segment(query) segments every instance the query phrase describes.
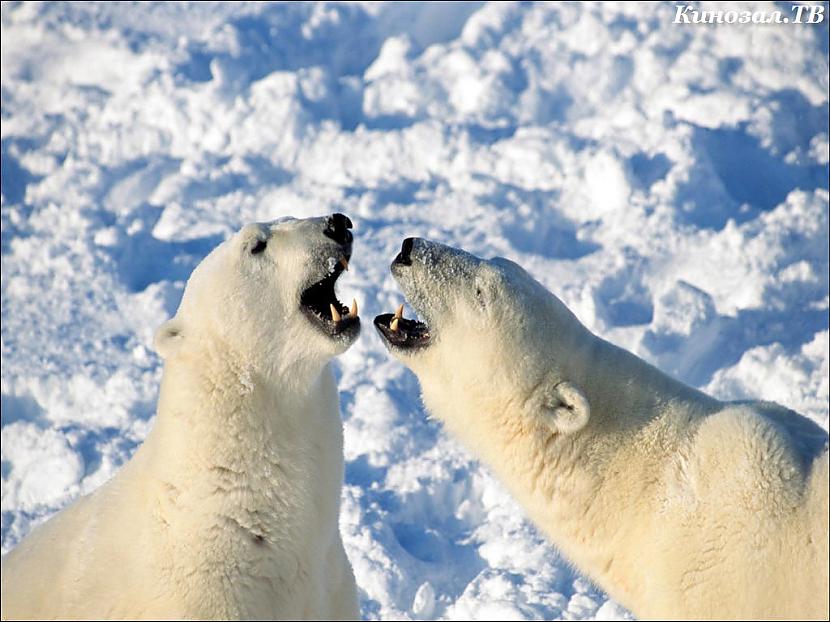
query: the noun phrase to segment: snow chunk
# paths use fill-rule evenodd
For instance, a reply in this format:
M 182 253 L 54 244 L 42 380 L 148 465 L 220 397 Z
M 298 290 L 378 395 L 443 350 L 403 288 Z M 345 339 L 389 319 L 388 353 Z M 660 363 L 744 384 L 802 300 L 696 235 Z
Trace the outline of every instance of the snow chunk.
M 34 424 L 23 421 L 16 421 L 2 427 L 3 464 L 3 486 L 2 501 L 3 513 L 14 508 L 27 512 L 43 511 L 44 508 L 57 509 L 77 495 L 79 483 L 84 473 L 84 462 L 80 455 L 70 447 L 64 434 L 52 429 L 43 429 Z

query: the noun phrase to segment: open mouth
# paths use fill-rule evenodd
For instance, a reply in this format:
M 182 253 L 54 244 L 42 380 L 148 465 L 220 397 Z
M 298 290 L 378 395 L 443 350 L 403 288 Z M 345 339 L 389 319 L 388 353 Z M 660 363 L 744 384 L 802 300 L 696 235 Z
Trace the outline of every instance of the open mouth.
M 335 294 L 335 284 L 340 275 L 348 268 L 349 256 L 345 255 L 339 261 L 329 260 L 332 265 L 328 275 L 306 288 L 301 294 L 300 300 L 301 308 L 311 322 L 321 328 L 323 332 L 331 336 L 337 336 L 353 332 L 358 328 L 360 323 L 357 303 L 354 299 L 350 308 L 338 300 Z
M 374 324 L 381 335 L 389 345 L 401 349 L 415 349 L 427 346 L 431 340 L 430 329 L 426 323 L 413 319 L 403 317 L 404 304 L 401 304 L 395 312 L 378 315 L 374 320 Z

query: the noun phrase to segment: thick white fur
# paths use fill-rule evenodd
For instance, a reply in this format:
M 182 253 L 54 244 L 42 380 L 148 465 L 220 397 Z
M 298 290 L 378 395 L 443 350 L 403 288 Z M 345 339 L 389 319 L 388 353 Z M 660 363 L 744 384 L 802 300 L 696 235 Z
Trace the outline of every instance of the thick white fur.
M 675 380 L 631 354 L 591 334 L 561 302 L 516 265 L 504 259 L 485 261 L 442 245 L 415 240 L 411 266 L 393 265 L 393 273 L 413 306 L 431 325 L 432 344 L 420 350 L 390 349 L 419 376 L 426 407 L 499 475 L 536 523 L 577 566 L 640 618 L 828 618 L 828 460 L 826 432 L 806 418 L 770 402 L 723 403 Z
M 38 527 L 2 560 L 2 618 L 119 618 L 123 619 L 358 618 L 356 587 L 337 527 L 343 471 L 342 428 L 330 358 L 346 349 L 352 340 L 332 340 L 309 322 L 299 311 L 299 291 L 326 273 L 328 256 L 341 256 L 324 234 L 325 218 L 248 225 L 206 257 L 190 277 L 177 315 L 159 329 L 155 345 L 166 359 L 155 427 L 131 460 L 111 481 Z M 249 251 L 258 240 L 268 240 L 266 251 L 253 256 Z

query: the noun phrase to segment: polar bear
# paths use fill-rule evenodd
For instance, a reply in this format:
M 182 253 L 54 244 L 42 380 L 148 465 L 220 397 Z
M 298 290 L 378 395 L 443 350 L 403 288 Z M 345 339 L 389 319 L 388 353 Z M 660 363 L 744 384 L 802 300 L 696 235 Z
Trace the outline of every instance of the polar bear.
M 329 218 L 295 219 L 248 225 L 212 251 L 192 273 L 175 317 L 158 328 L 154 344 L 165 361 L 156 421 L 144 444 L 112 480 L 38 527 L 2 560 L 2 618 L 171 619 L 358 618 L 356 584 L 337 529 L 344 465 L 337 389 L 329 361 L 352 345 L 361 327 L 355 303 L 348 309 L 335 298 L 334 285 L 352 255 L 351 221 L 338 213 Z
M 491 467 L 548 537 L 585 573 L 638 616 L 649 618 L 824 618 L 828 617 L 828 470 L 827 433 L 811 421 L 776 404 L 760 402 L 723 403 L 675 380 L 633 355 L 591 334 L 562 303 L 516 264 L 504 259 L 485 260 L 440 244 L 408 238 L 390 269 L 422 321 L 404 318 L 401 310 L 375 317 L 375 325 L 392 354 L 417 374 L 426 408 Z

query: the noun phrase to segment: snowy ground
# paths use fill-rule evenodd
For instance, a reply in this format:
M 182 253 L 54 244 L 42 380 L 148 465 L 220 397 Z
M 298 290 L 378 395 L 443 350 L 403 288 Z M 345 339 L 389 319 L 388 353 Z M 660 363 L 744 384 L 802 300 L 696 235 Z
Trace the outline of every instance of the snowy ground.
M 516 260 L 559 295 L 591 329 L 690 383 L 723 398 L 755 397 L 778 401 L 828 426 L 828 28 L 822 25 L 675 25 L 673 4 L 550 5 L 501 3 L 127 4 L 2 3 L 2 551 L 10 550 L 36 523 L 111 477 L 143 439 L 152 424 L 161 366 L 151 347 L 151 334 L 176 308 L 185 278 L 208 249 L 245 222 L 343 211 L 355 221 L 356 256 L 340 288 L 358 296 L 365 334 L 337 363 L 345 424 L 347 469 L 341 526 L 361 590 L 362 614 L 368 617 L 475 619 L 620 617 L 626 613 L 576 572 L 541 537 L 491 475 L 423 413 L 415 378 L 387 355 L 369 320 L 403 300 L 386 267 L 405 236 L 417 235 Z M 786 3 L 759 7 L 790 12 Z

